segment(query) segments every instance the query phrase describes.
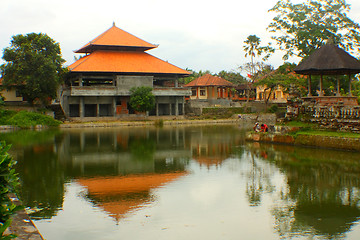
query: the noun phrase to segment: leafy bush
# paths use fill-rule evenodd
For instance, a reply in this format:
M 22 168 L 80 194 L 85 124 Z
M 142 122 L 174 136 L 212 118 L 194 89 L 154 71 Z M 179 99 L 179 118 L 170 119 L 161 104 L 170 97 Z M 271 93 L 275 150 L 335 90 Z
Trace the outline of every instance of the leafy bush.
M 135 87 L 130 89 L 131 96 L 130 97 L 130 101 L 129 103 L 131 107 L 135 110 L 139 112 L 143 112 L 152 110 L 155 106 L 155 97 L 152 93 L 152 88 L 150 87 Z
M 13 168 L 16 163 L 13 159 L 8 153 L 10 146 L 6 146 L 5 142 L 0 142 L 0 239 L 9 239 L 17 237 L 13 234 L 6 236 L 4 234 L 5 230 L 10 226 L 11 222 L 11 216 L 18 210 L 22 208 L 21 206 L 16 206 L 9 198 L 8 194 L 15 192 L 15 188 L 18 184 L 19 180 L 16 173 L 14 168 Z
M 16 112 L 14 111 L 2 109 L 0 109 L 0 125 L 8 125 L 8 120 L 16 114 Z
M 23 128 L 27 128 L 32 127 L 37 125 L 52 126 L 58 126 L 62 123 L 60 121 L 56 120 L 49 116 L 33 112 L 24 111 L 20 111 L 13 116 L 8 120 L 8 124 L 11 125 L 17 126 Z

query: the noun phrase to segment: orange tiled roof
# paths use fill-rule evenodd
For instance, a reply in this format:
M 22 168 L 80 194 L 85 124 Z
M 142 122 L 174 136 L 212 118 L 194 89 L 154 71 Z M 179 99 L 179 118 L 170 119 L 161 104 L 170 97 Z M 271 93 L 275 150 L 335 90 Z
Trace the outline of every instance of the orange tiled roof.
M 121 73 L 147 73 L 170 74 L 189 75 L 190 73 L 182 69 L 162 60 L 144 52 L 114 51 L 96 51 L 80 59 L 68 67 L 71 72 L 98 72 Z
M 149 43 L 123 30 L 115 26 L 115 23 L 112 27 L 103 33 L 75 52 L 78 53 L 89 53 L 101 47 L 119 47 L 134 48 L 138 48 L 144 51 L 149 49 L 156 48 L 157 46 Z
M 210 75 L 212 74 L 207 74 L 205 75 L 200 77 L 185 85 L 183 86 L 186 87 L 205 86 L 232 86 L 234 85 L 230 82 L 222 78 L 215 76 Z

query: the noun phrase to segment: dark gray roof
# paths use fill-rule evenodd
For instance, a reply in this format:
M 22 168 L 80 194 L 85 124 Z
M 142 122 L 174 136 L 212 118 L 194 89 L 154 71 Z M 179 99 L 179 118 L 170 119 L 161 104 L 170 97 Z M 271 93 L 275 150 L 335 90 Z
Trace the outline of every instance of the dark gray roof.
M 302 60 L 294 70 L 296 73 L 306 75 L 332 75 L 353 74 L 360 73 L 360 61 L 355 58 L 345 51 L 334 44 L 329 43 L 316 50 L 307 58 Z

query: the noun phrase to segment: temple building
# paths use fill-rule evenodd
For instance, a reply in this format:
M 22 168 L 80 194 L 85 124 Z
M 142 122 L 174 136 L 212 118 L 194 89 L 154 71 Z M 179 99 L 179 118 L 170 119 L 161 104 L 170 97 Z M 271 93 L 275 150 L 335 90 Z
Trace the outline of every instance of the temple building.
M 60 97 L 60 102 L 66 116 L 72 118 L 97 117 L 112 117 L 116 118 L 136 114 L 129 104 L 130 96 L 130 89 L 134 87 L 147 86 L 153 88 L 152 92 L 156 98 L 156 107 L 148 114 L 158 116 L 171 115 L 175 116 L 184 115 L 184 111 L 185 97 L 191 95 L 190 89 L 178 87 L 178 79 L 189 75 L 190 73 L 165 61 L 164 61 L 145 52 L 158 46 L 149 43 L 117 27 L 113 23 L 112 27 L 76 51 L 75 53 L 86 54 L 69 66 L 69 75 L 61 92 Z

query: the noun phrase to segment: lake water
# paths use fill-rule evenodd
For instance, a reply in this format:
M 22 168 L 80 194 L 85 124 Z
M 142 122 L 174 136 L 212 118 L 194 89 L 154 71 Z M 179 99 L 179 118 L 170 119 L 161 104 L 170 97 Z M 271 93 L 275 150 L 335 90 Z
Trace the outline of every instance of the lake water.
M 190 126 L 154 128 L 149 127 L 44 131 L 21 131 L 12 133 L 0 134 L 0 138 L 12 144 L 11 153 L 18 162 L 16 167 L 22 184 L 20 197 L 43 236 L 48 240 L 97 239 L 205 239 L 209 240 L 228 239 L 360 239 L 360 153 L 245 142 L 244 135 L 246 130 L 240 125 L 223 125 L 219 126 Z

